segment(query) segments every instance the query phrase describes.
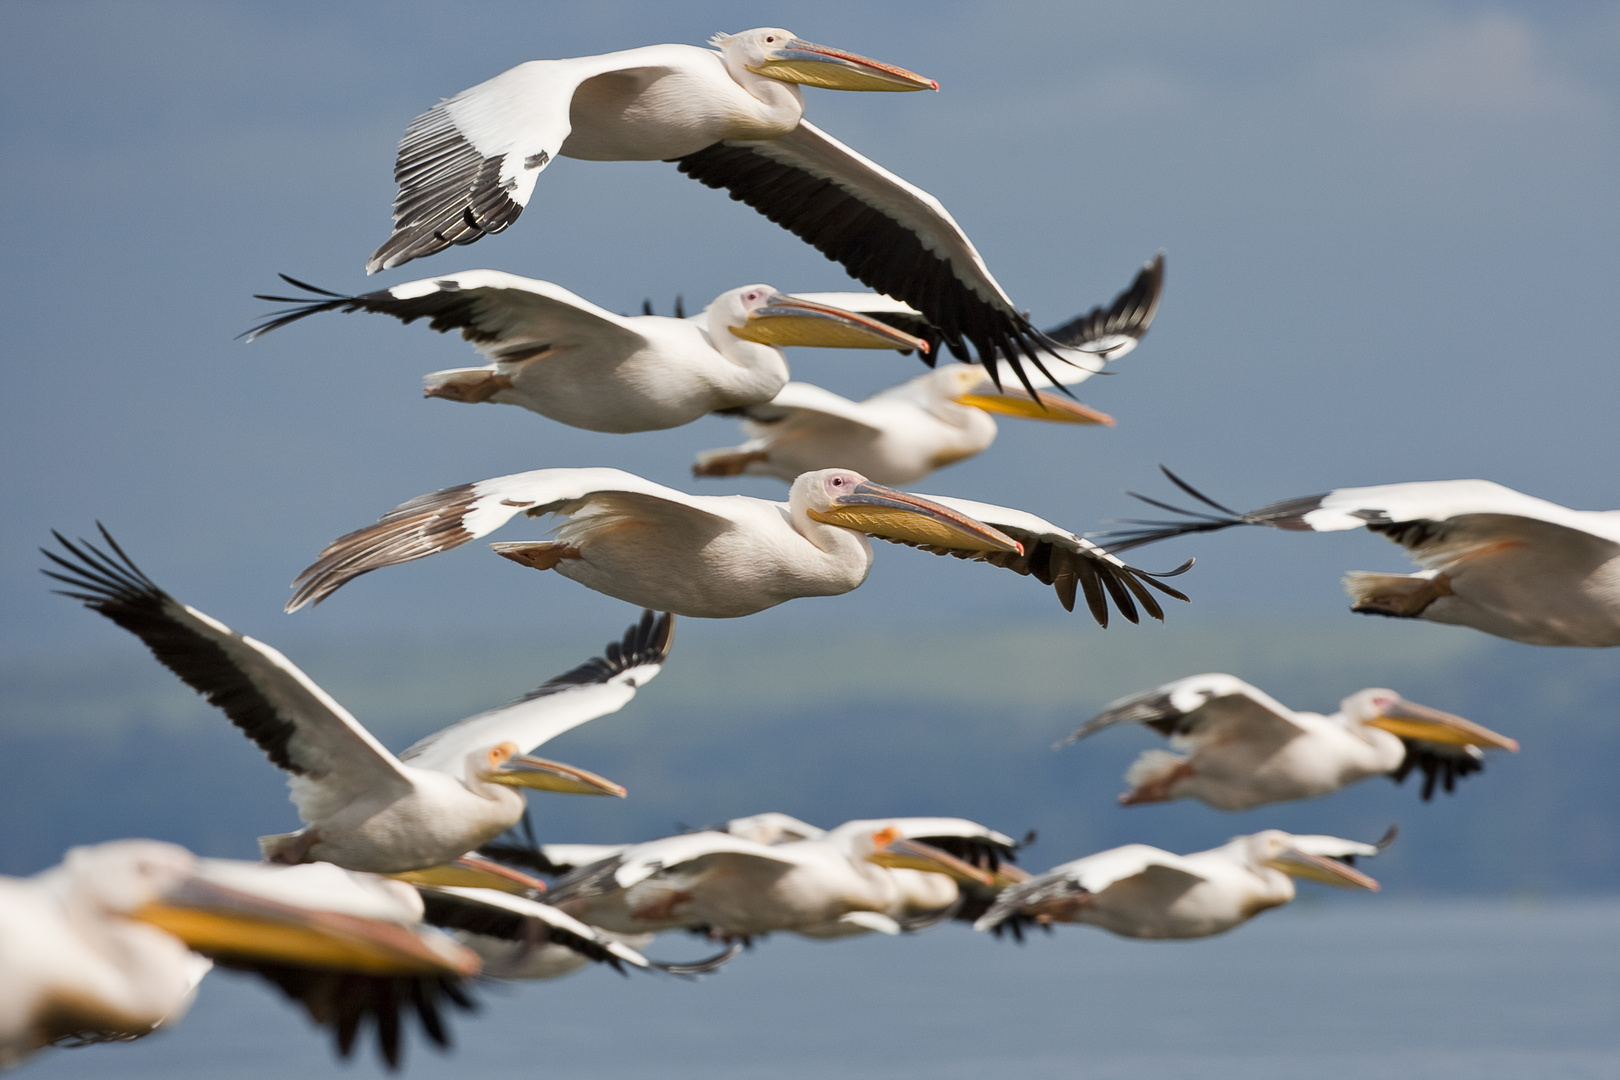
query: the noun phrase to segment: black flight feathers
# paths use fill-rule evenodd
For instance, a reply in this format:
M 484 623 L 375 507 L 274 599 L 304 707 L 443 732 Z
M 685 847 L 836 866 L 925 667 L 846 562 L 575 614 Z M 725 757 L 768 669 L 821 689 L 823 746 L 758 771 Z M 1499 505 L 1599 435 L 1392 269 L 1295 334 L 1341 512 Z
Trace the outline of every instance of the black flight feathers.
M 674 628 L 674 615 L 644 610 L 641 620 L 627 629 L 620 642 L 609 642 L 601 657 L 592 658 L 566 673 L 554 677 L 519 700 L 526 701 L 561 692 L 576 686 L 605 683 L 624 672 L 640 666 L 661 665 L 667 657 L 672 644 Z
M 43 574 L 70 587 L 55 592 L 78 600 L 141 639 L 160 662 L 208 700 L 260 746 L 275 766 L 301 776 L 306 770 L 290 756 L 289 745 L 297 726 L 282 715 L 220 643 L 189 627 L 170 609 L 182 606 L 141 572 L 100 522 L 98 527 L 111 555 L 82 540 L 75 544 L 53 530 L 66 555 L 42 548 L 40 552 L 67 573 L 44 569 Z
M 1303 517 L 1320 506 L 1327 493 L 1282 501 L 1245 513 L 1240 513 L 1212 500 L 1162 465 L 1160 469 L 1170 481 L 1188 495 L 1219 512 L 1221 516 L 1175 506 L 1132 492 L 1126 494 L 1157 508 L 1179 515 L 1188 520 L 1166 521 L 1123 519 L 1118 523 L 1139 527 L 1106 533 L 1097 538 L 1114 554 L 1177 536 L 1222 530 L 1236 525 L 1261 525 L 1293 531 L 1310 531 Z
M 254 293 L 255 299 L 295 306 L 271 313 L 270 317 L 238 336 L 248 343 L 273 330 L 318 313 L 335 310 L 346 312 L 364 311 L 392 316 L 407 324 L 427 317 L 431 329 L 440 332 L 460 330 L 464 338 L 479 345 L 496 339 L 499 335 L 479 325 L 478 290 L 462 290 L 453 278 L 439 279 L 435 291 L 403 300 L 386 289 L 358 295 L 344 295 L 312 285 L 285 274 L 278 274 L 285 282 L 307 292 L 311 296 L 283 296 Z M 324 300 L 313 300 L 312 296 L 328 297 Z

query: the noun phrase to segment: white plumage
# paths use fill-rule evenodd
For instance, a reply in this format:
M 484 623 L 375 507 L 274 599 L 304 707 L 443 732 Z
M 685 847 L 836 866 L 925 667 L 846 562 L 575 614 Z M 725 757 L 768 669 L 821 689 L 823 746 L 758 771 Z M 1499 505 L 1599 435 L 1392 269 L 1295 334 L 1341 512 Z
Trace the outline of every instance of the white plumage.
M 1482 749 L 1518 749 L 1516 742 L 1461 718 L 1405 700 L 1392 690 L 1370 687 L 1344 699 L 1339 712 L 1330 716 L 1290 710 L 1257 688 L 1228 674 L 1206 674 L 1187 677 L 1115 702 L 1063 741 L 1071 742 L 1124 722 L 1152 727 L 1182 753 L 1148 750 L 1126 774 L 1131 787 L 1119 800 L 1125 805 L 1193 798 L 1219 809 L 1235 811 L 1275 802 L 1319 797 L 1375 775 L 1390 775 L 1399 782 L 1414 768 L 1425 773 L 1424 799 L 1429 799 L 1439 781 L 1450 792 L 1457 778 L 1481 769 Z

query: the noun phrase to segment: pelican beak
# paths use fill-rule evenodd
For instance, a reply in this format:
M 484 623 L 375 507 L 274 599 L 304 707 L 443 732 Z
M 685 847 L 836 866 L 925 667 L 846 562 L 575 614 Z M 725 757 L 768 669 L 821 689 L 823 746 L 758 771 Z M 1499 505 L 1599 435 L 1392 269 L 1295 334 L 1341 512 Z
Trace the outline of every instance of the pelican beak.
M 807 42 L 794 38 L 768 53 L 764 63 L 748 68 L 755 73 L 781 81 L 835 90 L 904 92 L 930 89 L 938 91 L 938 83 L 905 69 L 882 63 L 860 55 Z
M 1358 888 L 1376 892 L 1380 890 L 1380 886 L 1376 880 L 1343 862 L 1329 857 L 1306 853 L 1290 847 L 1279 855 L 1267 861 L 1268 865 L 1292 877 L 1305 878 L 1341 888 Z
M 978 408 L 985 411 L 1029 419 L 1081 424 L 1115 425 L 1115 420 L 1111 416 L 1071 400 L 1065 396 L 1038 390 L 1033 397 L 1023 390 L 999 389 L 987 379 L 952 400 L 958 403 Z
M 744 327 L 729 327 L 734 335 L 745 340 L 778 347 L 802 346 L 912 350 L 925 354 L 929 351 L 928 343 L 876 319 L 837 307 L 778 293 L 769 297 L 762 306 L 751 311 Z
M 340 970 L 379 975 L 445 975 L 472 977 L 481 969 L 476 955 L 436 931 L 423 931 L 386 920 L 305 908 L 283 903 L 193 877 L 170 892 L 133 912 L 131 917 L 169 932 L 190 948 L 209 956 Z
M 963 551 L 996 551 L 1023 554 L 1023 545 L 995 528 L 929 500 L 865 481 L 846 494 L 838 497 L 827 511 L 809 510 L 809 516 L 818 521 L 905 543 Z
M 391 878 L 415 885 L 486 888 L 522 896 L 547 890 L 545 882 L 475 853 L 470 853 L 451 862 L 428 868 L 386 875 Z
M 624 787 L 588 771 L 556 762 L 527 755 L 516 755 L 507 759 L 497 770 L 483 774 L 483 779 L 490 782 L 553 792 L 590 795 L 608 795 L 624 798 L 627 793 Z
M 1007 862 L 1002 862 L 993 876 L 992 886 L 999 891 L 1029 880 L 1033 875 L 1014 864 Z
M 994 880 L 992 875 L 942 850 L 922 842 L 900 837 L 897 829 L 890 827 L 872 835 L 876 850 L 867 856 L 867 860 L 877 865 L 892 868 L 903 868 L 945 874 L 960 883 L 991 886 Z
M 1520 746 L 1516 741 L 1460 717 L 1416 703 L 1399 700 L 1367 723 L 1401 737 L 1452 746 L 1474 746 L 1484 749 L 1505 749 L 1516 753 Z

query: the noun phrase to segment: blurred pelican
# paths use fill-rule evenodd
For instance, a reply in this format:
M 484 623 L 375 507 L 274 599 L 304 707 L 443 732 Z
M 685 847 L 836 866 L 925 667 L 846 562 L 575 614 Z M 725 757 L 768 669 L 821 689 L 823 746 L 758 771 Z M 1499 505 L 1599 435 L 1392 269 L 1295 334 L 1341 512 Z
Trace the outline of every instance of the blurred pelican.
M 556 884 L 547 900 L 585 922 L 620 934 L 703 928 L 719 940 L 746 939 L 775 931 L 789 931 L 820 939 L 872 932 L 899 934 L 917 919 L 929 924 L 952 913 L 957 903 L 956 879 L 989 885 L 994 876 L 938 848 L 911 838 L 909 832 L 937 829 L 940 819 L 886 819 L 850 822 L 819 837 L 768 844 L 718 831 L 690 833 L 635 845 L 610 858 L 579 869 Z
M 1165 469 L 1172 482 L 1224 516 L 1185 510 L 1150 499 L 1144 501 L 1192 520 L 1130 523 L 1142 527 L 1112 534 L 1110 549 L 1117 552 L 1174 536 L 1219 530 L 1236 525 L 1261 525 L 1292 531 L 1335 531 L 1366 527 L 1403 546 L 1425 570 L 1407 575 L 1352 570 L 1343 580 L 1355 612 L 1467 626 L 1501 637 L 1534 645 L 1604 647 L 1620 645 L 1620 511 L 1576 511 L 1482 480 L 1420 482 L 1334 490 L 1326 494 L 1288 500 L 1241 514 L 1212 501 Z
M 739 408 L 748 441 L 739 446 L 700 452 L 692 469 L 695 476 L 771 475 L 790 482 L 803 472 L 830 467 L 852 468 L 883 485 L 911 485 L 938 469 L 980 454 L 992 444 L 998 431 L 992 413 L 1056 422 L 1113 426 L 1113 418 L 1059 395 L 1038 389 L 1034 392 L 1010 389 L 1010 372 L 1002 372 L 999 387 L 981 368 L 948 365 L 856 402 L 805 382 L 789 382 L 770 402 Z M 1073 351 L 1069 364 L 1054 371 L 1065 385 L 1075 385 L 1099 371 L 1103 364 L 1131 352 L 1151 325 L 1162 292 L 1163 254 L 1143 266 L 1135 281 L 1106 308 L 1099 307 L 1047 332 L 1048 337 Z M 886 298 L 853 294 L 813 294 L 808 298 L 849 308 L 926 337 L 930 330 L 919 314 Z
M 1430 799 L 1438 781 L 1450 793 L 1457 778 L 1483 769 L 1483 749 L 1518 750 L 1517 742 L 1454 715 L 1408 701 L 1390 689 L 1366 688 L 1342 700 L 1339 712 L 1329 716 L 1290 710 L 1257 688 L 1228 674 L 1190 676 L 1116 701 L 1057 745 L 1061 746 L 1120 723 L 1138 723 L 1152 728 L 1188 754 L 1149 750 L 1126 774 L 1131 789 L 1119 797 L 1124 806 L 1192 797 L 1218 809 L 1236 811 L 1276 802 L 1319 797 L 1375 775 L 1388 775 L 1399 784 L 1415 768 L 1426 776 L 1421 798 Z
M 423 906 L 409 886 L 325 865 L 282 867 L 196 857 L 181 847 L 156 841 L 128 840 L 71 849 L 60 865 L 28 879 L 0 878 L 0 1066 L 11 1065 L 44 1046 L 136 1038 L 181 1019 L 212 963 L 257 973 L 303 1005 L 315 1021 L 333 1029 L 340 1052 L 346 1057 L 363 1025 L 374 1020 L 381 1052 L 390 1066 L 399 1064 L 401 1022 L 415 1011 L 432 1041 L 447 1045 L 441 1005 L 470 1006 L 460 984 L 480 970 L 477 956 L 431 928 L 421 926 Z
M 343 296 L 282 276 L 293 285 L 334 298 L 310 303 L 307 298 L 264 296 L 259 298 L 299 305 L 250 330 L 247 340 L 317 312 L 330 310 L 378 312 L 409 322 L 426 317 L 435 331 L 457 330 L 492 362 L 486 366 L 445 370 L 426 375 L 426 396 L 456 401 L 518 405 L 571 426 L 622 434 L 684 425 L 712 411 L 766 403 L 786 385 L 790 373 L 781 346 L 790 345 L 929 350 L 928 343 L 874 318 L 810 299 L 784 295 L 766 285 L 750 285 L 723 293 L 698 317 L 617 316 L 553 284 L 490 270 L 473 270 L 445 277 L 415 281 L 360 296 Z
M 464 720 L 427 737 L 395 757 L 338 704 L 278 652 L 175 600 L 145 576 L 103 529 L 111 554 L 58 537 L 67 555 L 45 554 L 68 573 L 45 572 L 73 589 L 65 592 L 141 638 L 163 664 L 223 711 L 284 771 L 305 829 L 259 840 L 266 859 L 284 863 L 327 861 L 352 869 L 387 873 L 420 869 L 451 861 L 515 824 L 525 809 L 522 787 L 568 793 L 624 796 L 623 788 L 586 771 L 527 755 L 528 750 L 591 719 L 617 711 L 661 668 L 672 638 L 672 620 L 648 613 L 605 655 L 557 677 L 518 701 Z
M 1086 923 L 1125 937 L 1156 939 L 1205 937 L 1230 931 L 1263 911 L 1289 903 L 1295 896 L 1293 878 L 1302 877 L 1341 887 L 1378 891 L 1378 883 L 1340 859 L 1376 855 L 1382 846 L 1323 836 L 1297 836 L 1276 829 L 1239 837 L 1218 848 L 1183 856 L 1140 844 L 1126 845 L 1067 863 L 1006 889 L 974 927 L 986 931 L 1015 919 L 1038 924 Z
M 1134 596 L 1153 617 L 1162 619 L 1162 610 L 1146 586 L 1186 599 L 1145 572 L 1126 565 L 1074 534 L 1021 511 L 955 499 L 917 496 L 870 483 L 858 473 L 837 468 L 804 474 L 794 482 L 786 504 L 743 496 L 690 496 L 617 469 L 541 469 L 444 489 L 403 503 L 373 525 L 338 538 L 297 578 L 288 611 L 321 600 L 359 574 L 445 551 L 492 532 L 516 515 L 564 517 L 553 540 L 495 544 L 498 554 L 535 569 L 553 570 L 600 593 L 677 614 L 707 618 L 741 617 L 798 597 L 843 594 L 864 582 L 873 558 L 868 535 L 1000 566 L 1053 585 L 1069 610 L 1082 587 L 1094 618 L 1107 625 L 1105 589 L 1128 620 L 1137 621 Z
M 1057 352 L 1001 288 L 966 235 L 938 200 L 805 122 L 799 84 L 865 92 L 938 89 L 934 80 L 857 55 L 805 42 L 783 29 L 766 27 L 712 38 L 713 51 L 671 43 L 588 57 L 526 62 L 438 104 L 412 122 L 398 149 L 393 233 L 367 263 L 368 274 L 505 230 L 529 202 L 539 173 L 558 156 L 595 160 L 673 161 L 682 172 L 743 202 L 803 239 L 869 287 L 908 303 L 932 321 L 955 356 L 968 360 L 970 345 L 986 365 L 1003 356 L 1023 380 L 1025 359 L 1044 371 L 1040 354 Z

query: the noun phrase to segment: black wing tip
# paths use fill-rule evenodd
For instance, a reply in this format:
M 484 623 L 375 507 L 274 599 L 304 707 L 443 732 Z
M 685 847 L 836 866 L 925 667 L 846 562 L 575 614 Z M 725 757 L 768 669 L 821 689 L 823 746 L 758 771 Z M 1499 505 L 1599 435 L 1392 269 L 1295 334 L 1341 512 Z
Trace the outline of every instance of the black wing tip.
M 640 620 L 628 628 L 620 639 L 609 643 L 601 654 L 549 680 L 522 700 L 529 700 L 578 686 L 606 683 L 622 673 L 638 667 L 664 664 L 672 646 L 675 623 L 675 615 L 645 609 Z

